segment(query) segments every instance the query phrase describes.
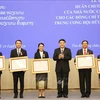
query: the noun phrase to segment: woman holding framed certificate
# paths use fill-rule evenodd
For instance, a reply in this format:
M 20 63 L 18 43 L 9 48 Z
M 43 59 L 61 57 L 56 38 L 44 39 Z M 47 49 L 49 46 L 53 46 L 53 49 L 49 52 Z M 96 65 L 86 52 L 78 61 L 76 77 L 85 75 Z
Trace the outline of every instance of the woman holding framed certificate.
M 46 73 L 39 73 L 37 74 L 36 75 L 36 87 L 39 91 L 39 95 L 38 98 L 45 98 L 44 93 L 44 91 L 47 87 L 47 80 L 48 74 Z M 38 45 L 38 49 L 34 56 L 35 59 L 38 59 L 49 58 L 48 52 L 44 51 L 44 44 L 43 43 L 39 43 Z

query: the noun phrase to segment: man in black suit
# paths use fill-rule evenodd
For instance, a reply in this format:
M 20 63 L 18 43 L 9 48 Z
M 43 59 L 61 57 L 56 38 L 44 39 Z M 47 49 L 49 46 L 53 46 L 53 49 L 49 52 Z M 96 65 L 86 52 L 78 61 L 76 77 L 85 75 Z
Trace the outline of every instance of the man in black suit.
M 60 39 L 59 42 L 59 44 L 60 48 L 55 49 L 53 57 L 54 61 L 56 61 L 56 70 L 55 68 L 57 79 L 57 84 L 58 94 L 57 98 L 59 98 L 63 96 L 63 97 L 68 98 L 68 80 L 70 68 L 69 67 L 69 59 L 70 61 L 72 57 L 71 50 L 70 49 L 65 47 L 66 45 L 66 41 L 64 39 Z M 62 80 L 64 82 L 63 87 L 62 89 Z
M 87 97 L 88 99 L 91 93 L 91 68 L 88 69 L 80 69 L 78 70 L 79 74 L 80 90 L 81 94 L 82 94 L 81 98 Z M 88 48 L 88 41 L 87 40 L 83 40 L 82 43 L 82 49 L 78 50 L 76 55 L 83 55 L 86 54 L 84 55 L 89 54 L 93 54 L 93 51 L 89 49 Z M 75 60 L 74 62 L 76 62 Z M 85 87 L 86 87 L 86 88 L 85 89 Z
M 1 77 L 2 71 L 0 71 L 0 79 Z M 0 52 L 0 56 L 2 56 L 2 52 Z
M 0 99 L 1 97 L 1 77 L 2 71 L 0 71 Z M 2 52 L 0 52 L 0 56 L 2 56 Z
M 18 77 L 20 80 L 20 98 L 23 98 L 24 84 L 24 76 L 25 72 L 24 71 L 20 71 L 18 72 L 13 72 L 13 76 L 14 86 L 14 98 L 17 98 L 18 94 Z M 20 57 L 27 56 L 27 51 L 21 48 L 22 44 L 22 41 L 20 40 L 16 40 L 15 42 L 16 48 L 12 50 L 11 51 L 10 58 L 15 57 Z
M 99 56 L 98 54 L 97 59 L 100 59 L 100 55 Z M 99 77 L 99 82 L 100 80 L 100 74 L 98 75 Z
M 0 56 L 2 56 L 2 52 L 0 52 Z

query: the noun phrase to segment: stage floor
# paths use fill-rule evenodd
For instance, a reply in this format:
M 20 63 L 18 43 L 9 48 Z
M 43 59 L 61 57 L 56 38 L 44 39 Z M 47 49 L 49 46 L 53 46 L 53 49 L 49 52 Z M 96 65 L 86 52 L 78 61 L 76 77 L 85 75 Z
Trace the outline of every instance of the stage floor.
M 56 92 L 58 91 L 54 90 L 46 90 L 45 94 L 46 98 L 38 98 L 38 91 L 36 90 L 32 91 L 25 91 L 24 93 L 24 97 L 23 100 L 24 100 L 24 99 L 27 100 L 41 100 L 39 99 L 52 100 L 50 99 L 55 100 L 59 100 L 57 99 L 62 100 L 62 99 L 77 100 L 84 100 L 82 99 L 87 100 L 87 99 L 90 100 L 100 100 L 100 91 L 92 91 L 92 93 L 90 97 L 91 98 L 81 98 L 80 92 L 78 91 L 69 91 L 69 93 L 68 98 L 62 98 L 64 97 L 60 98 L 56 98 L 57 94 Z M 10 100 L 14 100 L 13 97 L 13 93 L 10 91 L 3 91 L 1 96 L 1 100 L 4 99 Z M 23 99 L 21 99 L 19 97 L 16 99 L 21 100 Z

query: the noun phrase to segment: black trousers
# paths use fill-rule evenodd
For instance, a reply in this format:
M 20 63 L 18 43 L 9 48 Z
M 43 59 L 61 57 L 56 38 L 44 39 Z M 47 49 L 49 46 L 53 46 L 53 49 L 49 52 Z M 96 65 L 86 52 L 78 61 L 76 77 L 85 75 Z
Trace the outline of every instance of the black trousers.
M 90 95 L 91 93 L 91 69 L 80 69 L 79 72 L 79 77 L 80 87 L 80 91 L 82 95 L 86 94 L 84 95 Z
M 24 88 L 24 73 L 26 72 L 13 72 L 13 76 L 14 86 L 14 93 L 17 94 L 18 94 L 18 78 L 20 81 L 20 94 L 23 94 Z
M 68 95 L 68 82 L 69 72 L 65 72 L 61 71 L 60 72 L 56 72 L 57 81 L 57 85 L 58 95 Z M 63 82 L 63 89 L 62 86 L 62 80 Z

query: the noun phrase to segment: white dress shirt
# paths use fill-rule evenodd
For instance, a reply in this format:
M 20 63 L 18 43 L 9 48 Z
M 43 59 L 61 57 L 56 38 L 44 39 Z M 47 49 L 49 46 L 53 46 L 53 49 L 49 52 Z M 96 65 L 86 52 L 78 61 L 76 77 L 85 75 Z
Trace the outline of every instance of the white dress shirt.
M 21 49 L 22 48 L 17 48 L 17 54 L 20 55 Z
M 86 54 L 87 52 L 87 47 L 86 49 L 83 49 L 83 55 L 85 50 L 86 50 Z
M 43 52 L 40 51 L 39 53 L 40 53 L 41 58 L 43 58 Z
M 65 48 L 60 48 L 61 52 L 62 53 L 63 53 Z

